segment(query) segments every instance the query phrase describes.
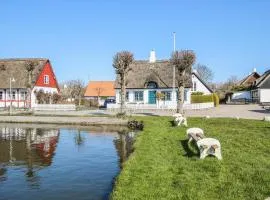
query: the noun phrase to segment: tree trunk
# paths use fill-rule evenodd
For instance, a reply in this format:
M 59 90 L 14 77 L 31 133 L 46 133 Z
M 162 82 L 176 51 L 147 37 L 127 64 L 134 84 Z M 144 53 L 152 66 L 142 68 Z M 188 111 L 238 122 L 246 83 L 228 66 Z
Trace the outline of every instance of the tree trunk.
M 120 113 L 124 113 L 125 109 L 125 101 L 126 91 L 125 84 L 126 80 L 125 79 L 125 75 L 123 74 L 121 78 L 121 102 Z
M 183 114 L 183 110 L 184 98 L 184 85 L 183 87 L 182 83 L 178 89 L 178 93 L 177 108 L 177 113 Z

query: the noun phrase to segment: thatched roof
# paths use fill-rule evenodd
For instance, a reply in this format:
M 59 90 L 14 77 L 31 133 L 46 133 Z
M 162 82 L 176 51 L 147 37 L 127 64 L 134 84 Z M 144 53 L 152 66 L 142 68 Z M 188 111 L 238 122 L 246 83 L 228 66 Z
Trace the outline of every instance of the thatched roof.
M 158 86 L 158 88 L 172 88 L 173 86 L 173 67 L 168 60 L 161 60 L 151 63 L 147 60 L 148 61 L 144 60 L 145 61 L 134 61 L 131 65 L 131 71 L 128 72 L 126 89 L 127 88 L 131 88 L 129 89 L 136 88 L 145 88 L 147 87 L 147 83 L 152 82 L 156 82 Z M 191 71 L 186 78 L 186 82 L 185 87 L 189 88 L 192 87 Z M 120 88 L 120 79 L 119 75 L 117 75 L 115 83 L 115 88 Z M 176 82 L 176 88 L 177 86 L 177 80 Z M 176 76 L 177 78 L 177 74 L 176 72 Z
M 260 75 L 256 72 L 254 72 L 250 74 L 241 80 L 238 84 L 238 85 L 243 86 L 251 86 L 255 80 L 256 81 L 259 77 L 260 79 Z
M 32 74 L 31 83 L 31 87 L 33 87 L 39 75 L 45 64 L 49 61 L 48 59 L 36 58 L 31 58 L 29 59 L 0 59 L 0 88 L 9 88 L 9 79 L 10 77 L 15 79 L 15 82 L 12 83 L 12 88 L 27 88 L 29 80 L 29 77 L 28 72 L 26 68 L 26 63 L 30 61 L 32 61 L 36 64 L 33 70 Z
M 261 88 L 268 89 L 270 88 L 270 70 L 267 70 L 263 75 L 254 82 L 253 87 L 257 88 Z

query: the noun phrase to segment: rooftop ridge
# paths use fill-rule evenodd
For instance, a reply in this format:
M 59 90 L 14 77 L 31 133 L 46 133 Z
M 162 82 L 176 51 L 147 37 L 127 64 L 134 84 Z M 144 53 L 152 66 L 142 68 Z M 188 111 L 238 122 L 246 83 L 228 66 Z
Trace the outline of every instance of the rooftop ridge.
M 169 62 L 169 59 L 160 59 L 162 60 L 157 60 L 154 62 L 152 63 L 158 63 Z M 132 63 L 149 63 L 149 60 L 136 60 Z
M 0 58 L 0 61 L 3 61 L 1 62 L 6 61 L 23 61 L 34 60 L 45 61 L 50 59 L 46 58 Z

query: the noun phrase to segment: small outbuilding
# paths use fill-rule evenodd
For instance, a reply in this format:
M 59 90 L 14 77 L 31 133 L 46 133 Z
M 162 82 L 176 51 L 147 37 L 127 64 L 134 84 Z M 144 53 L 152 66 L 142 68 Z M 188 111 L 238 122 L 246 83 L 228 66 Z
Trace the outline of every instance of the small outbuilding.
M 97 100 L 100 106 L 102 106 L 103 105 L 105 100 L 108 99 L 115 99 L 115 92 L 114 85 L 114 81 L 90 81 L 87 86 L 84 96 L 85 99 L 90 99 Z

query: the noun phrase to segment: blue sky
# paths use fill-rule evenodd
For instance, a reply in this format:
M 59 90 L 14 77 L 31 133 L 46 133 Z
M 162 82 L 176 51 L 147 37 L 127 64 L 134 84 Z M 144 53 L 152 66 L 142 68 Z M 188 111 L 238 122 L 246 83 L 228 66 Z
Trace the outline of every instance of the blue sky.
M 125 0 L 72 0 L 20 1 L 10 0 L 1 2 L 0 23 L 0 41 L 1 45 L 0 58 L 21 57 L 43 57 L 50 58 L 59 81 L 81 78 L 85 81 L 92 80 L 114 80 L 115 76 L 112 66 L 112 57 L 117 51 L 128 50 L 134 53 L 135 59 L 148 59 L 150 50 L 155 49 L 158 60 L 169 58 L 173 48 L 173 41 L 172 32 L 176 31 L 176 49 L 193 49 L 197 56 L 197 63 L 205 64 L 213 70 L 215 75 L 214 80 L 218 82 L 224 81 L 232 75 L 236 75 L 240 78 L 246 75 L 255 67 L 261 73 L 270 68 L 270 1 L 219 0 Z

